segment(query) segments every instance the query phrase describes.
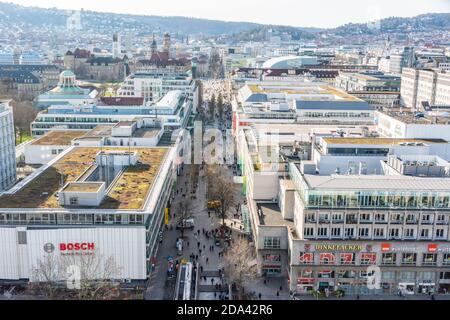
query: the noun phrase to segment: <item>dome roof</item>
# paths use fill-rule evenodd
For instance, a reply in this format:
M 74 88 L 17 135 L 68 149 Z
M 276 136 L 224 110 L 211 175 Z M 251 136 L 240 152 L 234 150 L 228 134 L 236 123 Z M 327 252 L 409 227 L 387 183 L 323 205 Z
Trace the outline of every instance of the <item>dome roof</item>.
M 75 75 L 72 71 L 68 70 L 65 70 L 61 72 L 60 77 L 75 77 Z

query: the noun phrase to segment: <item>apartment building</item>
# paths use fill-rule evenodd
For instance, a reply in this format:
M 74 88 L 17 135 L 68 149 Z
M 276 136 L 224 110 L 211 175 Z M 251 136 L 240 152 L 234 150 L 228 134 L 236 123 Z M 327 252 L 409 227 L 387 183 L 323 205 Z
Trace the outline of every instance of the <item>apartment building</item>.
M 0 101 L 0 191 L 6 190 L 14 184 L 16 180 L 16 164 L 15 143 L 15 139 L 13 115 L 13 111 L 9 104 L 9 101 Z

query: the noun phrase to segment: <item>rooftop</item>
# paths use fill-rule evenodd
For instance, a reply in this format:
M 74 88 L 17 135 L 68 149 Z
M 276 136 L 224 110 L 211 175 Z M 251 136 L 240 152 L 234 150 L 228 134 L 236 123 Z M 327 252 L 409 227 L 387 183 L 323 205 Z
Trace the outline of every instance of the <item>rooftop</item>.
M 35 145 L 71 145 L 71 141 L 74 139 L 79 138 L 85 135 L 87 131 L 77 131 L 68 130 L 64 131 L 52 131 L 37 139 L 30 144 Z
M 95 164 L 96 154 L 100 151 L 137 151 L 140 160 L 136 166 L 127 167 L 110 187 L 107 195 L 98 209 L 109 209 L 138 210 L 142 209 L 153 184 L 154 179 L 158 172 L 168 150 L 167 148 L 124 148 L 74 147 L 72 150 L 47 167 L 43 172 L 32 178 L 30 182 L 13 194 L 5 194 L 0 197 L 0 208 L 29 208 L 52 209 L 60 209 L 56 195 L 61 190 L 61 176 L 64 176 L 64 184 L 77 181 L 88 170 Z
M 85 182 L 81 183 L 74 182 L 67 184 L 63 191 L 72 192 L 97 192 L 100 187 L 102 186 L 103 182 Z
M 417 139 L 385 138 L 375 138 L 367 137 L 363 138 L 343 137 L 344 138 L 338 137 L 323 137 L 322 140 L 328 144 L 351 144 L 386 145 L 390 145 L 404 143 L 404 142 L 409 143 L 447 143 L 447 141 L 440 139 Z
M 318 175 L 304 174 L 303 176 L 306 182 L 311 189 L 320 190 L 343 190 L 366 191 L 370 190 L 403 191 L 439 191 L 448 192 L 450 189 L 450 179 L 446 178 L 415 177 L 411 176 L 383 175 L 339 175 L 335 174 L 331 175 Z

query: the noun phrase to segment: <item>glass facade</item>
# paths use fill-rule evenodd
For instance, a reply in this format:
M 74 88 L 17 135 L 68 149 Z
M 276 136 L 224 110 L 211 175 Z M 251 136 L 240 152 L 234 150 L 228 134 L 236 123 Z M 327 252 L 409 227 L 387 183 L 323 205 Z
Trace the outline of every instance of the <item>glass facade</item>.
M 418 192 L 398 190 L 399 191 L 373 190 L 366 191 L 356 190 L 311 190 L 303 179 L 295 164 L 290 163 L 290 174 L 296 186 L 297 191 L 302 199 L 307 208 L 379 208 L 377 209 L 388 208 L 417 210 L 424 209 L 448 209 L 450 202 L 450 191 L 442 191 Z

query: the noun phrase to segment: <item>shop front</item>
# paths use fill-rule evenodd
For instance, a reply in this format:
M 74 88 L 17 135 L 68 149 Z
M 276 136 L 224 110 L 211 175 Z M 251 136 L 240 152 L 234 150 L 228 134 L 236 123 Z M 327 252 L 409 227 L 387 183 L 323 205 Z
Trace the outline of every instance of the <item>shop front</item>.
M 415 283 L 413 282 L 400 282 L 398 285 L 398 290 L 404 295 L 413 295 L 415 291 Z

